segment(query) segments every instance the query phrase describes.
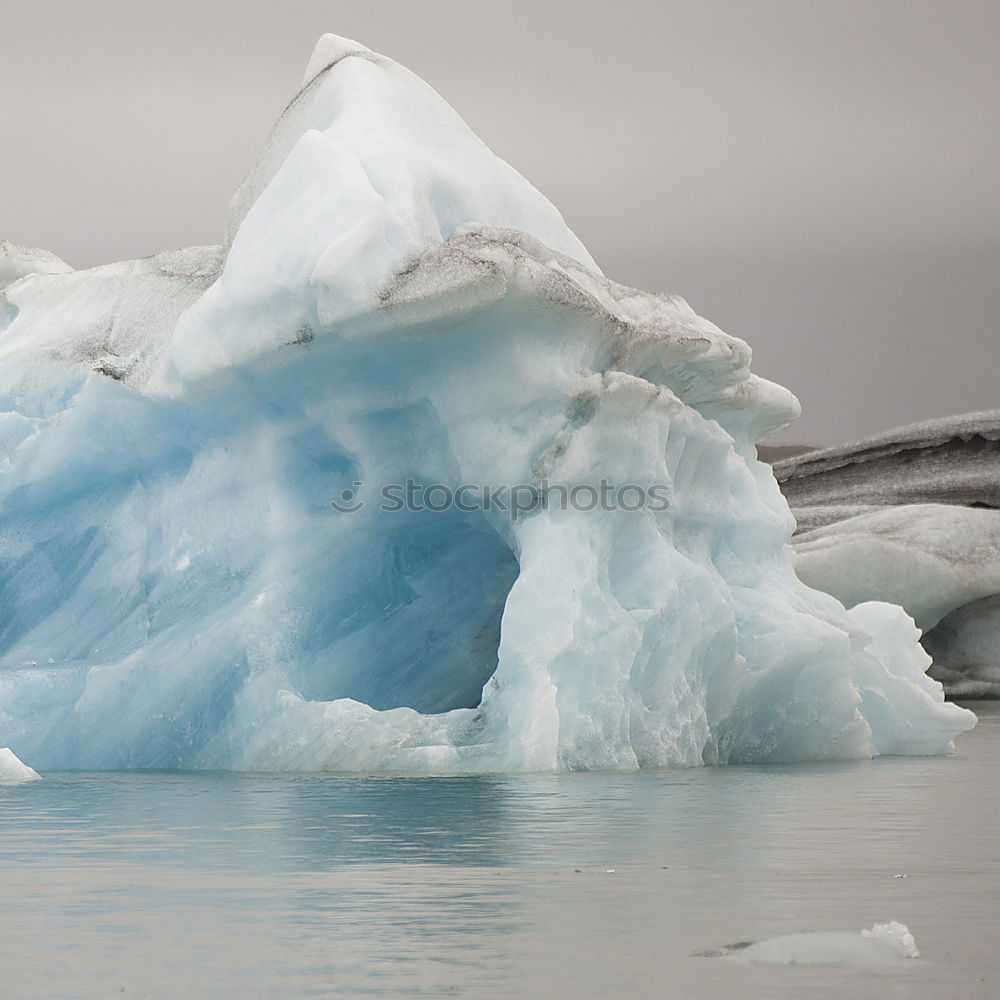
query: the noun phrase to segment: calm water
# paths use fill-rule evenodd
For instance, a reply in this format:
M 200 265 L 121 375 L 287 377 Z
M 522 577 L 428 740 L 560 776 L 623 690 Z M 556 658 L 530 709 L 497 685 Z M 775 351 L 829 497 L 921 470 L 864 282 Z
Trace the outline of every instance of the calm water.
M 1000 707 L 980 704 L 981 724 L 949 759 L 894 759 L 839 765 L 444 780 L 161 773 L 50 774 L 33 785 L 0 788 L 0 996 L 5 998 L 394 996 L 551 997 L 971 998 L 1000 996 Z M 923 957 L 883 968 L 754 967 L 739 959 L 696 957 L 694 952 L 806 929 L 856 930 L 892 918 L 909 924 Z

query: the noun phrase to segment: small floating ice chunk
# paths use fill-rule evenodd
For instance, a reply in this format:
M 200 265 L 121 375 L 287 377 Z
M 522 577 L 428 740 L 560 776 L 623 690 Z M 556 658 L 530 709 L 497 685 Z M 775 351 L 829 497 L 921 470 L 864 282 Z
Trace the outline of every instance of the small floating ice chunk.
M 895 950 L 902 958 L 919 958 L 919 952 L 912 934 L 904 923 L 897 921 L 891 921 L 887 923 L 876 924 L 869 930 L 861 930 L 862 938 L 878 941 Z
M 8 748 L 0 748 L 0 784 L 15 784 L 29 781 L 40 780 L 40 775 L 33 769 L 25 764 Z
M 780 965 L 869 965 L 887 963 L 920 956 L 913 936 L 904 923 L 893 921 L 875 925 L 869 930 L 863 930 L 858 934 L 847 932 L 809 932 L 780 936 L 752 944 L 742 952 L 742 957 L 756 963 Z

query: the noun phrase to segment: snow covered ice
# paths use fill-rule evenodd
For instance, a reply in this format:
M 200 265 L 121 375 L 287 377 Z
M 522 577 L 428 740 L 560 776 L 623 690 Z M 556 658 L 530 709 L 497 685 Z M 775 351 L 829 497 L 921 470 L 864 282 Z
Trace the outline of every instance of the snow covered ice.
M 912 622 L 898 607 L 869 604 L 853 612 L 796 579 L 789 540 L 795 524 L 769 467 L 756 460 L 755 441 L 797 417 L 795 397 L 750 372 L 750 350 L 673 296 L 643 293 L 606 279 L 554 207 L 510 166 L 491 153 L 433 90 L 400 66 L 356 43 L 326 35 L 310 61 L 304 88 L 288 108 L 228 210 L 226 246 L 195 248 L 74 273 L 44 259 L 0 294 L 0 737 L 44 768 L 176 767 L 445 772 L 578 769 L 861 758 L 880 753 L 939 753 L 976 721 L 930 681 Z M 635 511 L 539 507 L 516 519 L 501 510 L 384 511 L 376 501 L 381 488 L 409 480 L 432 484 L 591 486 L 599 481 L 668 490 L 669 505 Z M 340 514 L 330 502 L 356 494 L 361 508 Z

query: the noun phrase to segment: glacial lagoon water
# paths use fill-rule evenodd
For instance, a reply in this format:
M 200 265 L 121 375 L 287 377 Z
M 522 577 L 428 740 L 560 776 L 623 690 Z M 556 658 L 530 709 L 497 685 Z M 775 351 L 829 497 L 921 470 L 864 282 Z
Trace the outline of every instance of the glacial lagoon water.
M 996 824 L 1000 811 L 1000 704 L 979 703 L 980 724 L 949 758 L 888 758 L 852 764 L 438 779 L 159 772 L 45 773 L 43 782 L 0 788 L 0 996 L 6 998 L 173 997 L 545 997 L 980 998 L 1000 996 L 1000 844 Z M 872 968 L 755 966 L 737 956 L 704 957 L 728 944 L 811 930 L 857 930 L 894 918 L 910 926 L 921 958 Z

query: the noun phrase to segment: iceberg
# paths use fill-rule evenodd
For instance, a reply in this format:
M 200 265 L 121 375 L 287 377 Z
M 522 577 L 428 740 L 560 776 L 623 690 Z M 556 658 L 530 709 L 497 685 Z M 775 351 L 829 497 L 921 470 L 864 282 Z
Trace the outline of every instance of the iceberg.
M 594 769 L 863 758 L 880 753 L 941 753 L 976 721 L 930 681 L 910 618 L 889 604 L 853 610 L 798 580 L 789 543 L 795 521 L 755 443 L 798 416 L 794 395 L 750 372 L 750 350 L 671 295 L 644 293 L 607 279 L 549 201 L 486 147 L 426 82 L 356 42 L 325 35 L 294 98 L 228 209 L 226 243 L 79 271 L 36 268 L 0 293 L 0 736 L 46 768 L 158 767 L 454 773 Z
M 989 411 L 939 419 L 894 430 L 866 440 L 784 459 L 773 467 L 799 525 L 794 540 L 797 574 L 807 583 L 832 594 L 849 607 L 872 599 L 901 605 L 924 632 L 923 646 L 934 658 L 930 671 L 952 697 L 1000 697 L 1000 660 L 995 651 L 998 632 L 995 610 L 1000 592 L 1000 411 Z

